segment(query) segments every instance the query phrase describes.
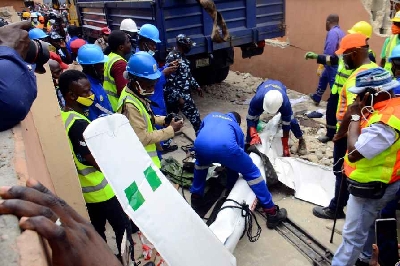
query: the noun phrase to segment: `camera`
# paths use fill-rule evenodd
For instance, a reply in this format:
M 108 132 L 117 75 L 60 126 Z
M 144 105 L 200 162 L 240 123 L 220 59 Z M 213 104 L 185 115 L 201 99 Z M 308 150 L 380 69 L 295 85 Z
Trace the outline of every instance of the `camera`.
M 50 56 L 50 54 L 46 44 L 39 40 L 31 40 L 29 45 L 27 54 L 26 55 L 25 62 L 36 65 L 35 70 L 36 73 L 41 74 L 46 73 L 46 69 L 42 66 L 49 60 Z
M 169 113 L 165 118 L 164 124 L 165 123 L 167 125 L 169 125 L 171 122 L 173 118 L 175 122 L 176 122 L 183 119 L 182 117 L 177 114 L 173 113 Z

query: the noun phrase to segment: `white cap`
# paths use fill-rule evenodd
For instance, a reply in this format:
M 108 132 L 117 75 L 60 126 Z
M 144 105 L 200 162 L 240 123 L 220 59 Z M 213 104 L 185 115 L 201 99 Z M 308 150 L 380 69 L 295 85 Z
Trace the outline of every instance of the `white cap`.
M 120 30 L 123 31 L 127 31 L 135 33 L 139 31 L 138 30 L 136 23 L 131 19 L 125 19 L 121 21 Z
M 276 114 L 281 106 L 282 106 L 283 101 L 283 97 L 281 92 L 277 90 L 271 90 L 267 92 L 264 97 L 263 106 L 264 111 L 270 114 Z

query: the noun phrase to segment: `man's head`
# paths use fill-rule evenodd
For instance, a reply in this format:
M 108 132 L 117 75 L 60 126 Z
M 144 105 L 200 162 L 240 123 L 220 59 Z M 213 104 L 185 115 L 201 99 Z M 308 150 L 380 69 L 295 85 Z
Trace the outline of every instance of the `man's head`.
M 369 57 L 369 47 L 367 41 L 367 36 L 359 33 L 349 34 L 344 37 L 341 42 L 339 48 L 336 52 L 337 55 L 342 55 L 345 66 L 347 70 L 355 69 L 359 67 L 367 61 Z
M 108 57 L 104 55 L 100 47 L 94 44 L 86 44 L 81 47 L 78 51 L 78 55 L 77 59 L 78 63 L 82 66 L 83 72 L 97 79 L 102 81 L 104 78 L 104 64 L 108 59 Z
M 360 21 L 355 24 L 354 24 L 352 28 L 348 30 L 348 33 L 351 34 L 360 33 L 366 35 L 368 39 L 371 38 L 373 31 L 372 25 L 365 21 Z
M 328 31 L 335 26 L 339 24 L 339 16 L 336 14 L 331 14 L 327 17 L 326 22 L 326 31 Z
M 241 118 L 240 114 L 234 111 L 228 113 L 232 114 L 235 118 L 236 120 L 236 121 L 240 126 L 241 124 Z
M 362 102 L 367 92 L 369 94 L 368 99 L 365 106 L 372 106 L 377 103 L 383 101 L 387 100 L 394 97 L 392 90 L 400 84 L 397 80 L 393 80 L 392 76 L 389 72 L 382 68 L 378 67 L 359 72 L 356 77 L 356 83 L 354 87 L 349 88 L 349 92 L 356 94 Z
M 392 66 L 391 70 L 395 78 L 396 78 L 400 77 L 400 45 L 397 45 L 392 51 L 391 56 L 388 58 Z
M 270 90 L 265 94 L 263 102 L 263 110 L 269 114 L 275 115 L 281 107 L 283 103 L 283 97 L 281 92 L 277 90 Z
M 140 28 L 139 35 L 139 48 L 141 51 L 145 51 L 149 53 L 150 55 L 154 56 L 157 49 L 157 43 L 160 43 L 159 37 L 159 33 L 158 28 L 151 24 L 145 24 Z
M 79 38 L 77 39 L 76 39 L 70 43 L 70 48 L 74 59 L 75 59 L 78 53 L 78 50 L 87 43 L 86 41 L 80 38 Z
M 111 33 L 111 30 L 107 27 L 103 27 L 101 30 L 102 37 L 107 44 L 108 41 L 108 37 Z
M 191 40 L 192 39 L 188 37 L 184 34 L 180 34 L 176 37 L 177 47 L 181 52 L 185 54 L 189 53 L 192 48 L 192 47 L 196 46 L 196 43 Z
M 79 27 L 78 27 L 74 25 L 69 25 L 67 29 L 67 31 L 71 38 L 74 37 L 79 37 L 80 33 L 80 31 Z
M 49 66 L 52 76 L 53 80 L 56 81 L 57 84 L 56 85 L 58 84 L 58 80 L 63 71 L 63 70 L 60 65 L 56 60 L 50 59 L 48 62 Z
M 127 65 L 127 70 L 124 74 L 125 78 L 129 80 L 128 85 L 129 88 L 136 93 L 141 96 L 149 96 L 154 94 L 155 85 L 162 73 L 157 69 L 157 64 L 154 58 L 146 52 L 140 51 L 131 56 Z
M 64 72 L 60 75 L 59 82 L 59 88 L 63 96 L 67 106 L 72 108 L 77 107 L 81 109 L 89 106 L 93 104 L 94 99 L 94 95 L 91 91 L 91 87 L 89 82 L 86 76 L 83 72 L 75 70 L 69 70 Z
M 112 31 L 108 38 L 108 43 L 112 52 L 116 53 L 122 56 L 130 53 L 131 51 L 131 43 L 129 38 L 127 34 L 122 31 L 118 30 L 114 30 L 116 31 Z

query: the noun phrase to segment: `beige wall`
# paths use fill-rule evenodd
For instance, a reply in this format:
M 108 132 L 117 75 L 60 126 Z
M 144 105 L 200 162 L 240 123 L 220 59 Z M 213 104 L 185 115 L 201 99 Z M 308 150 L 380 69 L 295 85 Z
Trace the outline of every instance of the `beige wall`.
M 318 83 L 318 78 L 316 75 L 316 70 L 317 66 L 315 60 L 304 60 L 304 54 L 308 51 L 313 51 L 319 53 L 323 52 L 325 38 L 326 36 L 325 24 L 326 18 L 329 13 L 337 13 L 340 17 L 340 26 L 345 31 L 358 21 L 363 20 L 370 21 L 369 15 L 360 0 L 286 0 L 286 12 L 287 36 L 282 39 L 289 41 L 292 46 L 283 49 L 276 47 L 267 46 L 263 55 L 254 57 L 250 59 L 242 59 L 240 49 L 236 49 L 235 63 L 232 69 L 236 71 L 249 72 L 253 75 L 282 81 L 289 88 L 304 93 L 310 93 L 315 91 Z M 384 38 L 374 34 L 370 41 L 371 47 L 375 52 L 380 61 L 380 53 Z M 327 90 L 326 97 L 329 90 Z

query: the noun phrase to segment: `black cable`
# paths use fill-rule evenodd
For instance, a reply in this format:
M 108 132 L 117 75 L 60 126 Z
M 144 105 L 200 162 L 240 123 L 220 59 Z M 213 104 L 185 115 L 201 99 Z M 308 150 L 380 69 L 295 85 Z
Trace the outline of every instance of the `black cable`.
M 246 233 L 250 242 L 256 242 L 259 238 L 261 234 L 262 229 L 258 222 L 256 217 L 255 215 L 250 209 L 249 205 L 244 202 L 241 205 L 240 203 L 236 201 L 231 199 L 227 199 L 226 202 L 230 201 L 238 205 L 238 206 L 233 205 L 227 206 L 222 207 L 219 211 L 218 213 L 223 210 L 226 209 L 232 208 L 237 209 L 241 209 L 242 211 L 242 215 L 245 219 L 245 227 L 242 235 L 240 238 L 241 240 Z M 253 220 L 255 221 L 257 228 L 255 235 L 252 235 L 253 231 Z

